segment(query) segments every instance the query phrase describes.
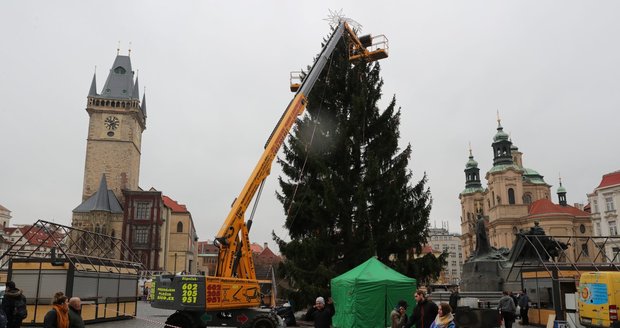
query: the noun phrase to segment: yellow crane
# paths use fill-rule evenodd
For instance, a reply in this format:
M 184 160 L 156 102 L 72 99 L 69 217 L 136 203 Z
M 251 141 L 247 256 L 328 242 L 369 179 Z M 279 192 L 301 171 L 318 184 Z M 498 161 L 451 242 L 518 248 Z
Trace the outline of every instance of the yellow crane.
M 245 213 L 252 200 L 270 172 L 273 161 L 297 118 L 305 109 L 308 97 L 315 83 L 340 40 L 348 37 L 349 59 L 353 61 L 359 60 L 372 61 L 388 57 L 388 40 L 382 35 L 374 37 L 367 35 L 358 37 L 354 31 L 345 20 L 340 20 L 309 72 L 304 76 L 291 81 L 291 89 L 295 94 L 271 134 L 261 156 L 239 195 L 235 200 L 222 226 L 215 237 L 215 243 L 219 249 L 217 269 L 214 276 L 188 275 L 164 275 L 156 277 L 152 306 L 158 308 L 178 310 L 168 318 L 166 324 L 186 328 L 213 326 L 266 328 L 282 327 L 282 320 L 270 309 L 260 308 L 261 302 L 260 285 L 261 281 L 257 280 L 248 234 L 252 224 L 252 219 L 246 221 Z

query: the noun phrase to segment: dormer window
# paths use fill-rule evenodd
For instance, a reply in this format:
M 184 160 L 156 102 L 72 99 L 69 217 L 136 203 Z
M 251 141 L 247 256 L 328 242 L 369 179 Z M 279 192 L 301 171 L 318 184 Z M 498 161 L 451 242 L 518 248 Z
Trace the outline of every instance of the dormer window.
M 123 67 L 119 66 L 115 68 L 114 71 L 117 74 L 125 74 L 126 72 L 126 71 Z

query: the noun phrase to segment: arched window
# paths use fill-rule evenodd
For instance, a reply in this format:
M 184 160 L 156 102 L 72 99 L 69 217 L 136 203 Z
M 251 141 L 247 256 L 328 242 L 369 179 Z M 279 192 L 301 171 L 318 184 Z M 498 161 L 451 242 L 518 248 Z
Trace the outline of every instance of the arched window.
M 183 232 L 183 224 L 182 222 L 178 222 L 177 225 L 177 232 Z
M 508 191 L 508 196 L 509 204 L 515 204 L 515 195 L 514 190 L 513 188 L 509 188 Z
M 532 195 L 529 193 L 527 193 L 523 195 L 523 200 L 524 204 L 531 204 L 532 200 Z
M 123 67 L 119 66 L 114 69 L 114 71 L 115 73 L 120 74 L 125 74 L 126 72 L 126 71 Z

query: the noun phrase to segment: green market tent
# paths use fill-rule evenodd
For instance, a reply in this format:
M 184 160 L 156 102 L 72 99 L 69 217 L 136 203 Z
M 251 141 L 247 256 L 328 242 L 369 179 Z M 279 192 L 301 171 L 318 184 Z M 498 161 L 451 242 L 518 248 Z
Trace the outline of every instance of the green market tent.
M 406 300 L 409 305 L 408 314 L 414 305 L 413 294 L 416 289 L 416 280 L 408 277 L 388 267 L 373 257 L 351 270 L 331 280 L 331 291 L 337 312 L 333 318 L 333 327 L 342 328 L 356 327 L 383 328 L 391 326 L 390 313 L 400 299 Z

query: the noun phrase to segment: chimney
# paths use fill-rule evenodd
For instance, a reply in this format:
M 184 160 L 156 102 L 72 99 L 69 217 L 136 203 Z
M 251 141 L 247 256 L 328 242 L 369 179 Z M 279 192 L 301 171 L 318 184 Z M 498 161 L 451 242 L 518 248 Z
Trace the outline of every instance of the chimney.
M 267 249 L 268 247 L 268 243 L 266 242 L 264 242 L 264 249 Z

